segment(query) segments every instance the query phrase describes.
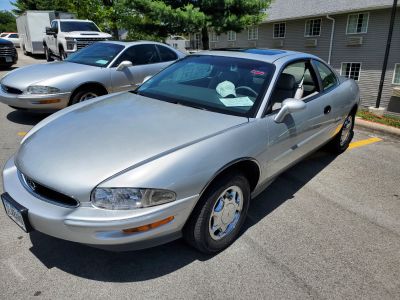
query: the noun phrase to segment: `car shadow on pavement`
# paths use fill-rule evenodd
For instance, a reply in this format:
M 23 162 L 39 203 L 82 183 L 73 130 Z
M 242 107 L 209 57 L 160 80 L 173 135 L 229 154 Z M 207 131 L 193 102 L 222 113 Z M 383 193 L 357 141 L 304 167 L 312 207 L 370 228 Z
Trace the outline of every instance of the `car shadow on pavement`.
M 160 277 L 180 269 L 195 261 L 204 261 L 210 259 L 214 255 L 205 255 L 188 246 L 182 239 L 163 245 L 145 250 L 126 252 L 110 252 L 50 237 L 38 232 L 31 232 L 30 237 L 32 244 L 30 251 L 48 268 L 57 268 L 73 275 L 93 280 L 109 282 L 138 282 Z M 241 234 L 267 216 L 286 201 L 290 201 L 296 192 L 300 189 L 333 161 L 336 157 L 320 150 L 290 169 L 277 178 L 268 188 L 252 201 L 249 211 L 249 215 Z
M 12 122 L 24 125 L 35 125 L 42 120 L 48 116 L 50 114 L 30 112 L 21 110 L 14 110 L 7 114 L 7 119 Z

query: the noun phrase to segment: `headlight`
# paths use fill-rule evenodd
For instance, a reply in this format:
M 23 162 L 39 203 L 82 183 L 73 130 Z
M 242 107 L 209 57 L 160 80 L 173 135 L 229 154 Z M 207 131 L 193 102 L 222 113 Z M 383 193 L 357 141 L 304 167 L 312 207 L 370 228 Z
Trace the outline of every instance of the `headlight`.
M 91 199 L 92 205 L 99 208 L 114 210 L 125 210 L 141 208 L 158 205 L 174 201 L 176 200 L 176 194 L 172 191 L 156 189 L 123 188 L 97 188 L 92 192 Z
M 57 88 L 46 86 L 32 85 L 34 86 L 29 86 L 27 89 L 27 93 L 30 94 L 52 94 L 60 92 L 61 91 Z

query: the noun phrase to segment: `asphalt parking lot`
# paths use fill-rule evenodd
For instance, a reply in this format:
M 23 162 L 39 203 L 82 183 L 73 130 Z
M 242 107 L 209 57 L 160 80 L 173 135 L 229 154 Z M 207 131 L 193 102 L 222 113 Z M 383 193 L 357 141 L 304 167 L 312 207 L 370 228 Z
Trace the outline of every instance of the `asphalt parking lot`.
M 400 299 L 400 139 L 356 129 L 354 141 L 360 141 L 342 155 L 335 157 L 323 151 L 318 151 L 280 176 L 274 183 L 252 202 L 245 228 L 240 237 L 232 246 L 217 255 L 209 256 L 198 253 L 180 240 L 155 248 L 134 252 L 112 253 L 49 237 L 37 232 L 25 234 L 0 210 L 0 295 L 1 299 L 42 297 L 47 299 L 62 298 L 81 299 L 138 298 L 175 298 L 254 299 L 311 298 L 316 299 L 331 298 Z M 45 116 L 19 112 L 0 103 L 0 167 L 16 151 L 24 134 Z M 28 57 L 30 63 L 39 61 Z

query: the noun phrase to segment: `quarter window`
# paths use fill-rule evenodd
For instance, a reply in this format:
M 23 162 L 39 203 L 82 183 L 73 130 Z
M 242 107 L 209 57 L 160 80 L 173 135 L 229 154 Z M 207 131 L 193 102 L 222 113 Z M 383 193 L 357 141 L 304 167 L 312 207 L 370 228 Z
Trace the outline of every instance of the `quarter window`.
M 235 41 L 236 39 L 236 32 L 232 31 L 228 31 L 227 36 L 228 41 Z
M 306 21 L 305 26 L 305 35 L 306 37 L 315 36 L 319 36 L 321 32 L 321 20 L 320 18 L 318 19 L 311 19 Z
M 360 76 L 361 67 L 361 63 L 342 63 L 341 68 L 341 75 L 355 80 L 358 81 Z
M 321 62 L 317 61 L 314 61 L 321 79 L 323 88 L 325 90 L 330 88 L 331 87 L 336 85 L 337 81 L 337 79 L 335 75 L 326 65 Z
M 273 33 L 273 37 L 276 38 L 283 38 L 285 37 L 286 29 L 286 23 L 275 23 L 274 26 Z
M 258 27 L 251 27 L 249 28 L 248 29 L 248 40 L 258 40 Z
M 399 84 L 400 86 L 400 63 L 396 64 L 395 65 L 394 71 L 393 84 Z
M 369 18 L 369 13 L 358 13 L 356 14 L 351 14 L 348 16 L 347 29 L 347 34 L 351 34 L 366 33 L 367 31 L 368 24 Z

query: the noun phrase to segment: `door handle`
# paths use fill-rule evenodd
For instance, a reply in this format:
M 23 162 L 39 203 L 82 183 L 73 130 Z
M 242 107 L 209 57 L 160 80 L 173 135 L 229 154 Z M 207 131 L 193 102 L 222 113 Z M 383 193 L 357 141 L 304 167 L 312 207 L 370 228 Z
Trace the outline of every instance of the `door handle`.
M 324 110 L 324 114 L 329 114 L 331 111 L 331 106 L 329 105 L 325 107 Z

